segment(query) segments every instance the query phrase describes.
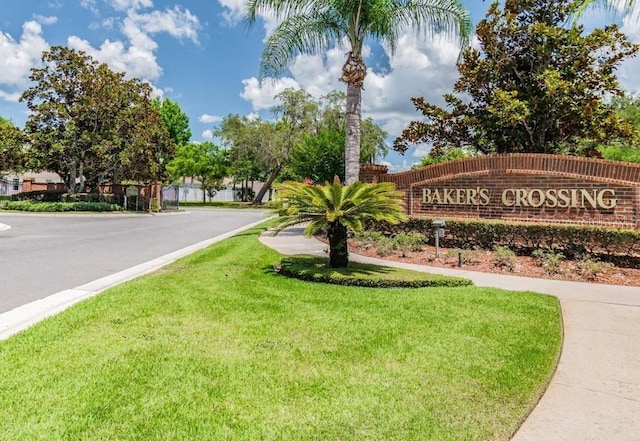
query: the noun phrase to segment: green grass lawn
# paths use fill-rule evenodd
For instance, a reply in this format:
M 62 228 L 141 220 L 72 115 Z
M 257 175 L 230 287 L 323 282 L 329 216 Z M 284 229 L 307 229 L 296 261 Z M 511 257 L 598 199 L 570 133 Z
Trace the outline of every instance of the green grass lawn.
M 306 282 L 274 274 L 272 267 L 281 257 L 259 243 L 254 230 L 219 243 L 152 274 L 107 291 L 0 344 L 0 440 L 504 440 L 508 439 L 545 387 L 557 361 L 561 340 L 561 322 L 558 301 L 552 297 L 473 287 L 402 289 L 357 288 Z

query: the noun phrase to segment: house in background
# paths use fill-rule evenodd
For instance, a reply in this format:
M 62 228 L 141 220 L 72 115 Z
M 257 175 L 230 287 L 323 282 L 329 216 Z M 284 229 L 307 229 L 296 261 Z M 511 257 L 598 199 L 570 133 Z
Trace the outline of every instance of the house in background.
M 42 172 L 38 173 L 28 172 L 20 175 L 10 173 L 3 175 L 0 174 L 0 196 L 17 194 L 23 191 L 29 191 L 31 184 L 62 184 L 63 181 L 58 174 L 51 172 Z M 242 189 L 239 183 L 235 183 L 229 178 L 225 178 L 224 182 L 225 188 L 219 190 L 212 196 L 206 195 L 206 201 L 241 201 L 243 191 L 248 191 Z M 179 186 L 179 202 L 202 202 L 203 198 L 203 191 L 198 181 L 187 178 Z M 261 189 L 262 182 L 255 181 L 249 183 L 249 191 L 250 199 Z M 268 202 L 271 192 L 267 192 L 262 202 Z
M 30 172 L 18 175 L 14 174 L 0 175 L 0 195 L 13 195 L 22 192 L 25 181 L 33 183 L 44 184 L 56 184 L 63 183 L 62 179 L 60 178 L 58 174 L 50 172 L 42 172 L 38 173 Z

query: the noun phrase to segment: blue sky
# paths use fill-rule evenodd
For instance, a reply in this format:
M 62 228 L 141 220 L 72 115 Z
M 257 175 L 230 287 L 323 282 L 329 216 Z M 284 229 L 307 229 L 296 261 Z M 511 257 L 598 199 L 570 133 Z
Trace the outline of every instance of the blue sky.
M 156 94 L 176 101 L 189 117 L 194 141 L 211 139 L 211 131 L 220 118 L 230 113 L 255 114 L 269 118 L 268 108 L 274 104 L 273 96 L 287 87 L 302 88 L 318 97 L 334 89 L 345 90 L 338 80 L 346 49 L 337 47 L 320 56 L 302 56 L 295 61 L 286 75 L 273 81 L 259 83 L 257 79 L 262 42 L 275 23 L 267 16 L 248 31 L 241 21 L 244 0 L 22 0 L 7 2 L 0 17 L 0 115 L 23 127 L 27 114 L 26 106 L 16 100 L 28 85 L 29 69 L 38 65 L 42 51 L 54 45 L 64 45 L 87 52 L 99 61 L 108 63 L 111 68 L 150 81 Z M 417 39 L 409 33 L 401 37 L 396 54 L 392 56 L 378 45 L 367 48 L 369 70 L 363 94 L 363 116 L 374 118 L 393 137 L 397 136 L 410 120 L 418 117 L 410 102 L 412 96 L 423 96 L 435 103 L 441 103 L 441 95 L 450 91 L 456 77 L 455 62 L 457 55 L 455 44 L 445 39 L 428 40 Z M 640 92 L 640 66 L 634 58 L 619 70 L 620 82 L 630 93 Z M 424 148 L 411 149 L 404 157 L 392 153 L 385 159 L 394 171 L 409 168 L 425 152 Z M 464 0 L 475 22 L 483 18 L 490 1 Z M 631 40 L 640 41 L 639 20 L 618 18 Z M 584 19 L 587 25 L 602 25 L 612 20 L 611 16 L 593 13 Z

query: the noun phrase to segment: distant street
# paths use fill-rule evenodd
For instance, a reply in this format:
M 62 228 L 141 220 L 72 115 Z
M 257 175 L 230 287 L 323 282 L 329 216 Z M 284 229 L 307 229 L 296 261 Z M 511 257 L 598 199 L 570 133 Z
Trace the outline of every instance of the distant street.
M 150 260 L 265 218 L 268 212 L 260 210 L 223 210 L 189 209 L 189 213 L 152 215 L 147 214 L 125 215 L 112 214 L 102 215 L 79 214 L 73 215 L 17 215 L 0 213 L 0 224 L 10 225 L 11 229 L 0 231 L 0 313 L 60 291 L 73 288 Z

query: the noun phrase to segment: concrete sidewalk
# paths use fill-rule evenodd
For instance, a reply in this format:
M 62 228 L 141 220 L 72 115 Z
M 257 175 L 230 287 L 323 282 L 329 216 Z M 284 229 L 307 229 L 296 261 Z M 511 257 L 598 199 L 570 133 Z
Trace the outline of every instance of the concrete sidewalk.
M 351 254 L 350 259 L 354 261 L 387 265 L 471 279 L 478 286 L 486 286 L 518 291 L 533 291 L 553 295 L 560 299 L 564 325 L 564 343 L 558 368 L 545 394 L 512 440 L 519 441 L 640 441 L 640 288 L 528 278 L 406 264 Z M 326 245 L 312 238 L 303 236 L 303 228 L 290 228 L 275 236 L 261 236 L 262 243 L 284 254 L 307 254 L 326 255 Z

